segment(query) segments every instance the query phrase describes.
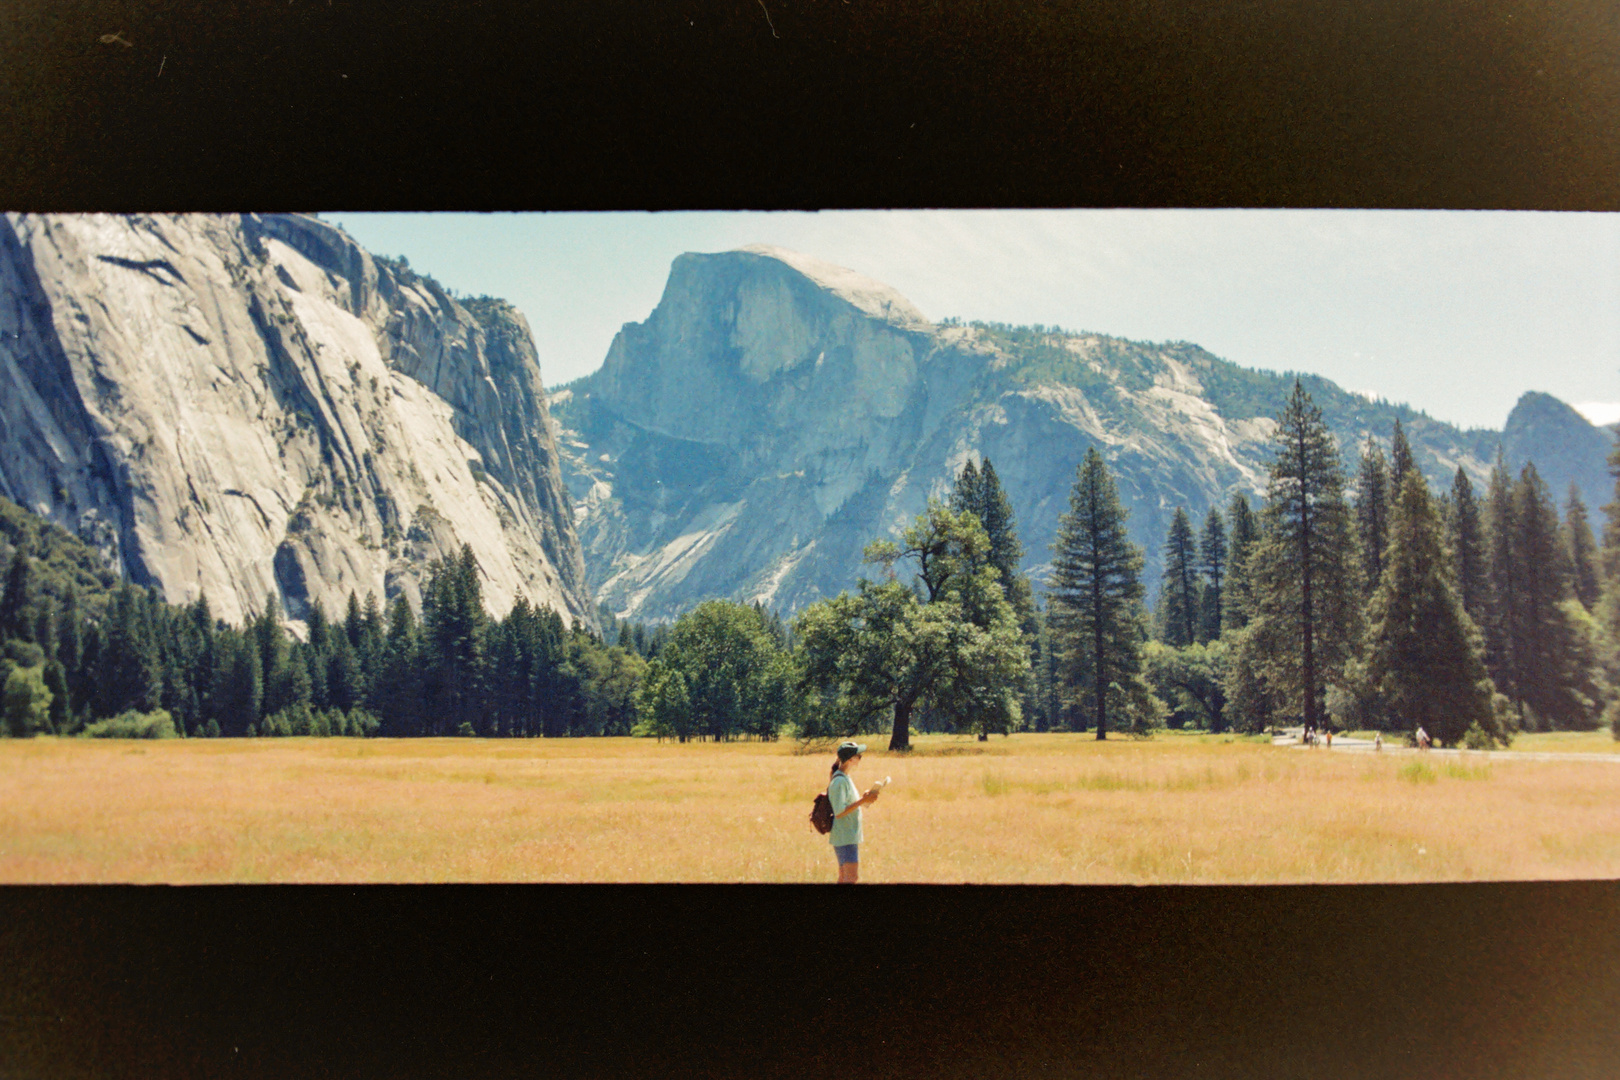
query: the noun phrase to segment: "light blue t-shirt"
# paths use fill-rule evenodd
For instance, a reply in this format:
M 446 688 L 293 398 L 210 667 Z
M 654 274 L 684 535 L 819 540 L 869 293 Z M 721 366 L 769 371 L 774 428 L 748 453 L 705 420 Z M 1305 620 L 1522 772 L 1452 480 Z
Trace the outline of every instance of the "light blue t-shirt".
M 829 838 L 833 847 L 862 843 L 862 828 L 861 819 L 863 808 L 858 808 L 844 817 L 835 817 Z M 828 797 L 835 815 L 839 814 L 862 797 L 852 779 L 840 770 L 831 779 L 828 790 Z

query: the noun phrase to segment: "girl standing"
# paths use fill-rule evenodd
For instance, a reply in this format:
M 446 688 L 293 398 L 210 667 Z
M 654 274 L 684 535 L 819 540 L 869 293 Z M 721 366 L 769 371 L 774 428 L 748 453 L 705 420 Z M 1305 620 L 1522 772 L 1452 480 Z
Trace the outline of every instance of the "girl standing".
M 850 773 L 861 761 L 865 745 L 846 740 L 837 749 L 837 760 L 833 763 L 827 792 L 834 814 L 833 826 L 829 836 L 838 864 L 838 884 L 853 884 L 858 882 L 858 847 L 862 840 L 862 806 L 875 801 L 879 793 L 875 788 L 862 795 L 858 793 Z

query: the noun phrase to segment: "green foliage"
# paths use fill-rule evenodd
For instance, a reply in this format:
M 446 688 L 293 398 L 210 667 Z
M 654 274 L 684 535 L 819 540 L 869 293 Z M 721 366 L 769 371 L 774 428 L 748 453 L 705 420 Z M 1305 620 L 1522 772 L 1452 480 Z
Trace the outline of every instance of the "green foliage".
M 1228 544 L 1224 520 L 1218 508 L 1211 507 L 1206 517 L 1199 545 L 1199 568 L 1202 574 L 1197 641 L 1207 642 L 1220 637 L 1223 620 L 1223 594 L 1228 562 Z
M 147 712 L 128 710 L 110 718 L 87 725 L 80 734 L 84 737 L 95 738 L 161 739 L 177 737 L 178 733 L 171 716 L 167 711 L 161 709 Z
M 1595 539 L 1588 521 L 1586 506 L 1581 498 L 1578 486 L 1572 482 L 1569 489 L 1566 505 L 1563 536 L 1572 573 L 1572 584 L 1575 596 L 1589 612 L 1595 609 L 1599 600 L 1601 585 L 1598 570 L 1598 558 Z
M 962 731 L 1010 731 L 1021 720 L 1021 693 L 1029 678 L 1029 653 L 1016 613 L 1005 597 L 998 570 L 987 562 L 990 540 L 975 514 L 932 501 L 898 543 L 883 541 L 867 546 L 867 561 L 884 566 L 890 575 L 882 584 L 860 579 L 856 594 L 844 593 L 806 608 L 794 624 L 808 714 L 801 737 L 875 730 L 886 720 L 891 722 L 890 749 L 908 749 L 912 712 L 921 707 Z M 915 589 L 893 578 L 894 566 L 901 560 L 914 561 L 919 570 Z
M 1359 463 L 1355 509 L 1357 536 L 1361 558 L 1363 594 L 1370 597 L 1378 585 L 1382 575 L 1384 556 L 1389 534 L 1389 499 L 1390 493 L 1389 470 L 1381 448 L 1369 437 Z
M 1149 642 L 1144 648 L 1146 677 L 1154 692 L 1169 708 L 1168 725 L 1175 728 L 1194 727 L 1218 733 L 1228 730 L 1230 725 L 1226 711 L 1230 661 L 1229 642 L 1218 640 L 1176 647 L 1160 642 Z
M 1467 613 L 1483 631 L 1488 612 L 1487 604 L 1486 553 L 1479 505 L 1467 475 L 1459 465 L 1454 477 L 1447 509 L 1447 534 L 1453 577 L 1459 597 Z
M 1199 639 L 1202 593 L 1198 567 L 1198 553 L 1190 520 L 1184 508 L 1177 507 L 1168 530 L 1164 551 L 1165 566 L 1157 615 L 1160 635 L 1165 644 L 1175 647 L 1189 646 Z
M 1052 629 L 1063 658 L 1063 683 L 1072 699 L 1088 699 L 1097 739 L 1105 739 L 1111 718 L 1128 731 L 1152 730 L 1164 711 L 1142 677 L 1142 553 L 1127 539 L 1124 525 L 1127 514 L 1101 455 L 1091 447 L 1078 470 L 1067 513 L 1061 517 L 1054 552 L 1050 599 Z
M 1409 468 L 1393 502 L 1389 541 L 1382 579 L 1369 604 L 1365 654 L 1360 676 L 1374 705 L 1374 716 L 1388 717 L 1403 729 L 1423 728 L 1443 745 L 1457 745 L 1471 729 L 1480 729 L 1493 743 L 1505 741 L 1506 732 L 1498 729 L 1492 702 L 1494 690 L 1485 668 L 1483 640 L 1463 609 L 1452 583 L 1443 540 L 1443 528 L 1421 475 Z
M 1326 684 L 1340 681 L 1359 641 L 1361 610 L 1359 590 L 1355 589 L 1356 557 L 1349 509 L 1344 500 L 1335 439 L 1322 422 L 1322 414 L 1298 381 L 1287 408 L 1280 414 L 1260 537 L 1244 562 L 1252 614 L 1241 645 L 1246 652 L 1240 669 L 1257 680 L 1248 690 L 1263 690 L 1276 710 L 1301 716 L 1306 725 L 1319 729 L 1324 721 L 1323 700 Z
M 42 665 L 25 667 L 12 666 L 0 687 L 0 719 L 3 723 L 4 734 L 11 737 L 29 737 L 52 731 L 50 715 L 52 695 L 46 684 Z
M 1249 557 L 1260 536 L 1260 524 L 1245 494 L 1238 492 L 1233 495 L 1228 508 L 1228 564 L 1226 582 L 1222 595 L 1221 630 L 1239 630 L 1247 625 L 1252 609 L 1252 597 L 1249 585 Z
M 638 699 L 639 730 L 659 738 L 670 737 L 683 742 L 695 737 L 728 740 L 747 735 L 774 740 L 782 729 L 797 723 L 800 706 L 796 674 L 791 659 L 772 634 L 760 608 L 719 600 L 706 602 L 677 619 L 667 643 L 649 668 Z

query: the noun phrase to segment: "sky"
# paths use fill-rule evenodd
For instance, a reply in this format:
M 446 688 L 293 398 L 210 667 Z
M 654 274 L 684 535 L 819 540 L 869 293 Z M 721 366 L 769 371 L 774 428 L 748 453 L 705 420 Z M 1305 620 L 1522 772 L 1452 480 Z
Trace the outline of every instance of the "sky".
M 407 256 L 413 268 L 462 293 L 495 295 L 513 301 L 532 325 L 546 385 L 557 386 L 597 370 L 621 325 L 646 319 L 659 300 L 671 261 L 683 251 L 716 252 L 754 243 L 775 244 L 850 268 L 892 286 L 929 317 L 1059 326 L 1142 341 L 1190 341 L 1245 367 L 1320 374 L 1349 389 L 1405 403 L 1460 426 L 1500 428 L 1521 393 L 1550 392 L 1600 423 L 1620 422 L 1620 214 L 1531 212 L 1207 210 L 935 211 L 411 214 L 323 213 L 375 254 Z

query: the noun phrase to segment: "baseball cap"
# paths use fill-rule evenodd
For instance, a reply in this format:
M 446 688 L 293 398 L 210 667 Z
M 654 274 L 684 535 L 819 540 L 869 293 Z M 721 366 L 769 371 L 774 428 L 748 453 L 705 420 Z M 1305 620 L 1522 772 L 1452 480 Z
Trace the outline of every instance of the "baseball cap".
M 838 746 L 837 754 L 840 760 L 846 760 L 851 757 L 864 753 L 867 744 L 859 744 L 853 741 L 845 741 Z

